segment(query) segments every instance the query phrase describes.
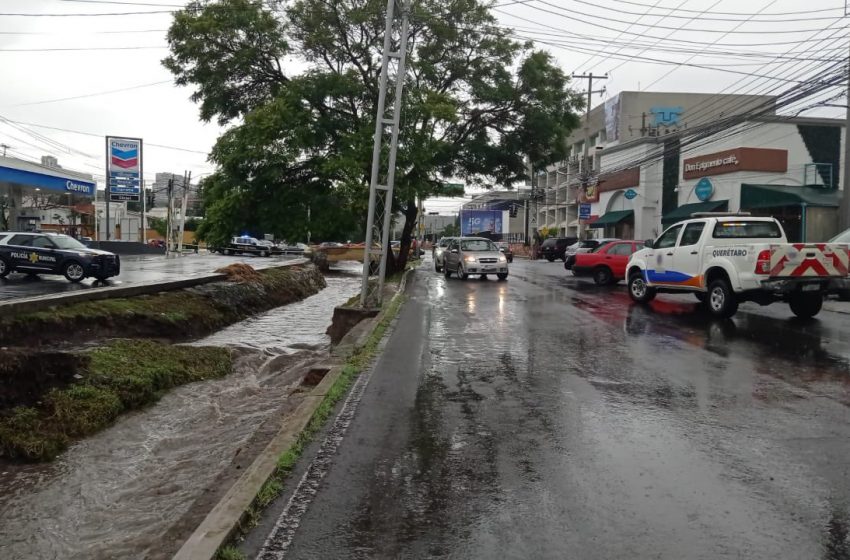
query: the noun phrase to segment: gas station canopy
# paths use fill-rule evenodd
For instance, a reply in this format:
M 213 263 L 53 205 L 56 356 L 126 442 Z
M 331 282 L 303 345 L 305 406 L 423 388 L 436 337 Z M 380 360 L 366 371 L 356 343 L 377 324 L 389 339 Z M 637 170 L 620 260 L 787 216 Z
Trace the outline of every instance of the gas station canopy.
M 94 197 L 96 186 L 92 176 L 59 168 L 50 167 L 14 158 L 0 157 L 0 188 L 8 192 L 20 189 L 21 191 L 44 190 L 52 192 Z

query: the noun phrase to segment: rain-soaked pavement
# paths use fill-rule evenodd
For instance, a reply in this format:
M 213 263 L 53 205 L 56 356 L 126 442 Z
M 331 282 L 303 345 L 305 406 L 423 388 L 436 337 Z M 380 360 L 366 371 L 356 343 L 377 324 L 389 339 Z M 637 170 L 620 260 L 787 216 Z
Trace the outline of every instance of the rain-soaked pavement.
M 714 322 L 699 311 L 692 297 L 661 295 L 651 307 L 632 306 L 623 286 L 605 289 L 566 275 L 561 263 L 515 262 L 509 282 L 445 279 L 426 264 L 413 277 L 407 302 L 383 353 L 370 373 L 356 412 L 332 459 L 318 465 L 318 491 L 291 492 L 278 502 L 242 547 L 250 557 L 275 558 L 308 559 L 346 558 L 579 559 L 850 559 L 850 315 L 827 310 L 811 323 L 794 320 L 785 305 L 762 308 L 746 303 L 732 321 Z
M 91 278 L 75 284 L 68 281 L 62 275 L 42 275 L 31 277 L 24 274 L 14 273 L 4 279 L 0 279 L 0 301 L 5 300 L 113 286 L 127 286 L 144 282 L 179 280 L 210 274 L 219 268 L 237 262 L 243 262 L 258 268 L 272 265 L 295 257 L 284 256 L 271 258 L 263 258 L 248 256 L 227 256 L 208 253 L 202 254 L 191 254 L 178 257 L 152 256 L 121 256 L 121 274 L 104 282 Z

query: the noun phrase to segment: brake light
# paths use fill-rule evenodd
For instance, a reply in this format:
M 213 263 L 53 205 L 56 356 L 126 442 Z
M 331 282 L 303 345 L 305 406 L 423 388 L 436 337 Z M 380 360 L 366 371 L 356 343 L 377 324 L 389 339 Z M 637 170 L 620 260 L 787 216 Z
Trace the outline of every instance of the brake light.
M 770 264 L 771 250 L 764 250 L 759 253 L 756 263 L 755 274 L 766 275 L 770 273 Z

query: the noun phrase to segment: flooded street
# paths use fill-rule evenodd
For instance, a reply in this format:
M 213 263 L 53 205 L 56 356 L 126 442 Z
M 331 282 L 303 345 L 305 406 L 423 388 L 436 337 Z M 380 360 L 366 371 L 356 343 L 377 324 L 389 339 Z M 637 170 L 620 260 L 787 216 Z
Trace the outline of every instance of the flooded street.
M 446 279 L 425 263 L 408 283 L 408 299 L 369 380 L 351 424 L 314 495 L 298 496 L 298 506 L 288 511 L 289 497 L 279 500 L 242 547 L 247 557 L 267 560 L 348 558 L 579 559 L 741 559 L 850 560 L 850 412 L 850 303 L 831 302 L 814 321 L 796 321 L 786 306 L 743 305 L 732 321 L 714 321 L 699 309 L 695 297 L 661 295 L 649 306 L 633 305 L 622 286 L 604 287 L 567 275 L 561 263 L 516 261 L 507 282 Z
M 234 325 L 194 344 L 232 346 L 236 355 L 234 372 L 226 378 L 192 384 L 173 390 L 151 407 L 122 417 L 113 427 L 74 445 L 50 465 L 0 466 L 0 559 L 91 559 L 156 557 L 165 532 L 177 522 L 235 460 L 265 422 L 278 418 L 294 406 L 287 398 L 299 384 L 306 365 L 325 354 L 330 341 L 324 332 L 330 323 L 333 307 L 346 301 L 360 289 L 355 266 L 354 271 L 329 275 L 326 289 L 304 301 L 270 311 Z

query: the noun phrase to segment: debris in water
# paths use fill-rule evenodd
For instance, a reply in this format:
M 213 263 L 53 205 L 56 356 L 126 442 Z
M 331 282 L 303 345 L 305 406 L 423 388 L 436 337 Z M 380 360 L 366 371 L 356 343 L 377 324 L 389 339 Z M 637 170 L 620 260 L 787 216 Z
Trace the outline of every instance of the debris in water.
M 234 282 L 249 283 L 259 283 L 261 279 L 260 275 L 252 266 L 242 263 L 235 263 L 216 270 L 215 272 L 218 273 L 226 274 L 229 280 Z

